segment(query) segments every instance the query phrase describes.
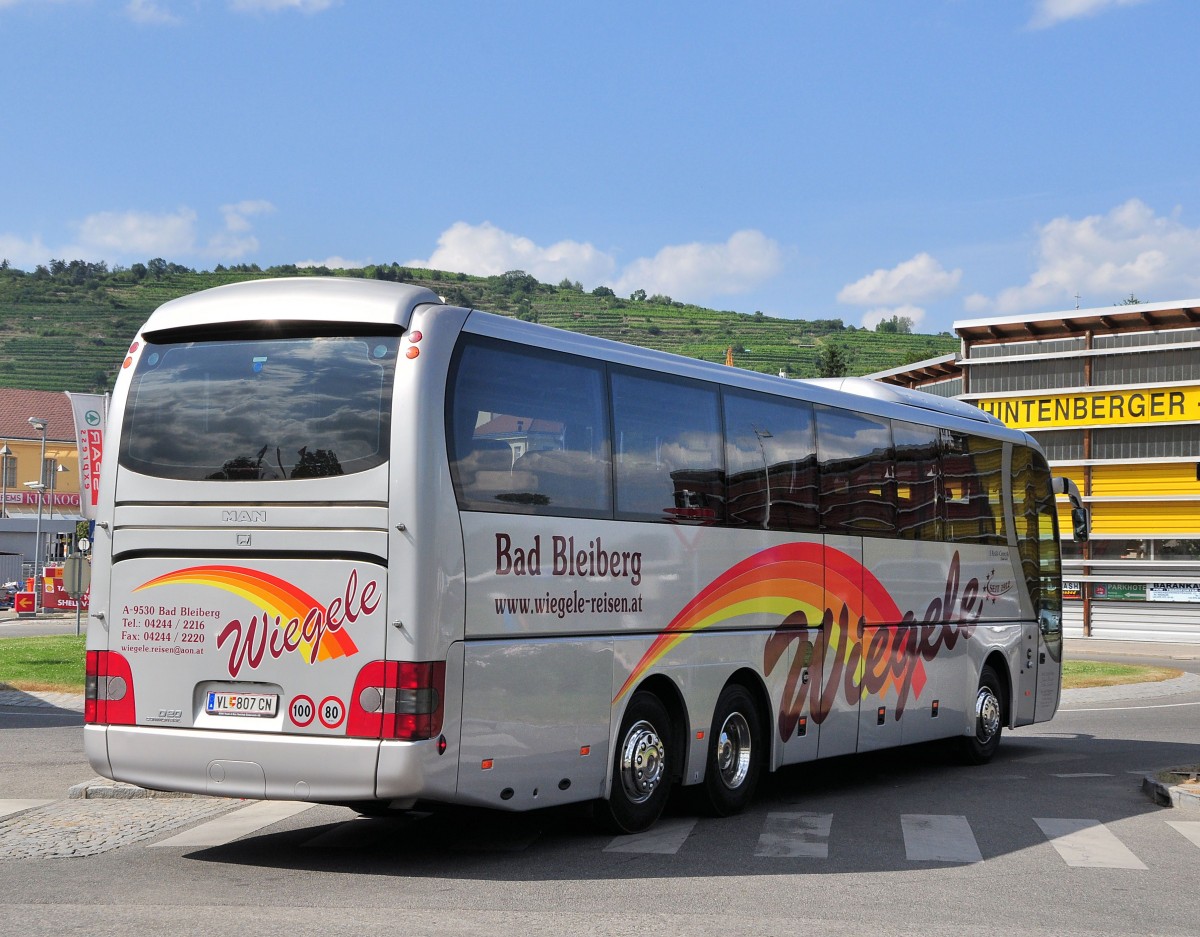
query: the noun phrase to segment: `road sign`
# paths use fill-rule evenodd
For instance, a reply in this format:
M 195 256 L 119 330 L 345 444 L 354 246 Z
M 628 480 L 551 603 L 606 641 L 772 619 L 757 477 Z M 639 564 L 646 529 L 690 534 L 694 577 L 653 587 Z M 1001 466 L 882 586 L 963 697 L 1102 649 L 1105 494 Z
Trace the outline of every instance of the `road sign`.
M 63 586 L 72 600 L 78 600 L 87 592 L 90 585 L 90 565 L 84 557 L 76 553 L 64 559 L 63 576 Z

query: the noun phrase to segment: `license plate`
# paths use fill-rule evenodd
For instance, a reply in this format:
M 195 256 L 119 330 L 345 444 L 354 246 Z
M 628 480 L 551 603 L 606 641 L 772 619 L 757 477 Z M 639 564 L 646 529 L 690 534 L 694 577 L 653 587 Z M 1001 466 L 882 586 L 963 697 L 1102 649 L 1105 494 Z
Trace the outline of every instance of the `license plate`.
M 254 693 L 228 693 L 208 692 L 206 704 L 206 713 L 210 715 L 221 715 L 267 717 L 275 717 L 278 706 L 278 695 Z

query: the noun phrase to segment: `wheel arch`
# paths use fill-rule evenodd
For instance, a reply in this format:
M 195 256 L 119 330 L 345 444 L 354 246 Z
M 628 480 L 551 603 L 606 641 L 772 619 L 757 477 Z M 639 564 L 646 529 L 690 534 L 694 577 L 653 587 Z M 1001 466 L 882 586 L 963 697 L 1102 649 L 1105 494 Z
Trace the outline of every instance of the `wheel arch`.
M 1001 724 L 1009 728 L 1014 728 L 1013 720 L 1016 709 L 1013 697 L 1013 683 L 1008 660 L 1001 651 L 999 649 L 991 651 L 983 662 L 983 666 L 990 666 L 996 674 L 1001 683 L 1001 689 L 1000 698 L 1003 705 L 1003 711 L 1001 715 Z
M 690 733 L 690 724 L 686 704 L 679 688 L 670 678 L 663 674 L 650 675 L 628 693 L 619 712 L 614 712 L 612 727 L 614 746 L 630 702 L 637 693 L 646 692 L 655 696 L 666 710 L 670 721 L 670 743 L 680 755 L 674 762 L 671 778 L 673 784 L 686 777 L 688 757 L 688 740 Z M 611 791 L 614 778 L 610 757 L 610 763 L 605 791 Z

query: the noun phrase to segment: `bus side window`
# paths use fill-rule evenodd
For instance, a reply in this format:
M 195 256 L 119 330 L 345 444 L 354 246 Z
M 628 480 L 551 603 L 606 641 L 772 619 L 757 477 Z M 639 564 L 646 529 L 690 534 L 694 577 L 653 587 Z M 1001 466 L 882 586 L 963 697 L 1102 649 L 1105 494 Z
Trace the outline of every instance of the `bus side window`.
M 1003 444 L 997 441 L 946 430 L 943 434 L 942 464 L 947 494 L 947 538 L 951 543 L 1006 544 L 1002 466 Z
M 575 357 L 511 343 L 464 336 L 452 371 L 447 408 L 451 474 L 461 509 L 591 517 L 611 517 L 611 489 L 603 365 Z
M 838 408 L 820 405 L 815 408 L 821 497 L 820 506 L 822 527 L 826 532 L 852 534 L 872 533 L 891 534 L 895 529 L 895 475 L 890 420 Z
M 611 374 L 616 500 L 616 513 L 619 518 L 714 524 L 724 521 L 724 477 L 717 389 L 712 385 L 615 367 Z
M 931 427 L 893 420 L 893 436 L 895 445 L 897 498 L 897 536 L 903 539 L 913 539 L 923 541 L 940 541 L 944 535 L 944 524 L 941 469 L 939 456 L 938 431 Z
M 724 394 L 726 444 L 727 524 L 731 526 L 793 531 L 814 531 L 818 529 L 816 451 L 813 410 L 810 403 L 728 388 Z

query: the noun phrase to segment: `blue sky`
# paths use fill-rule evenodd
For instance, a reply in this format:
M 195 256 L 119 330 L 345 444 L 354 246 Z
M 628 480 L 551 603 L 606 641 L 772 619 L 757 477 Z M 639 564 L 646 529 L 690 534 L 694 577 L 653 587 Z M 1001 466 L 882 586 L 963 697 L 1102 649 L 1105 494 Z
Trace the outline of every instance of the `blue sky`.
M 1161 302 L 1200 296 L 1200 101 L 1195 42 L 1200 33 L 1200 6 L 1192 0 L 945 0 L 858 2 L 473 2 L 385 0 L 0 0 L 0 85 L 7 91 L 0 133 L 0 255 L 24 270 L 58 257 L 127 265 L 157 257 L 206 270 L 221 263 L 425 264 L 483 275 L 521 268 L 550 283 L 566 278 L 628 294 L 637 288 L 721 309 L 872 325 L 885 315 L 908 315 L 922 332 L 949 329 L 955 320 L 1111 305 L 1130 295 Z

